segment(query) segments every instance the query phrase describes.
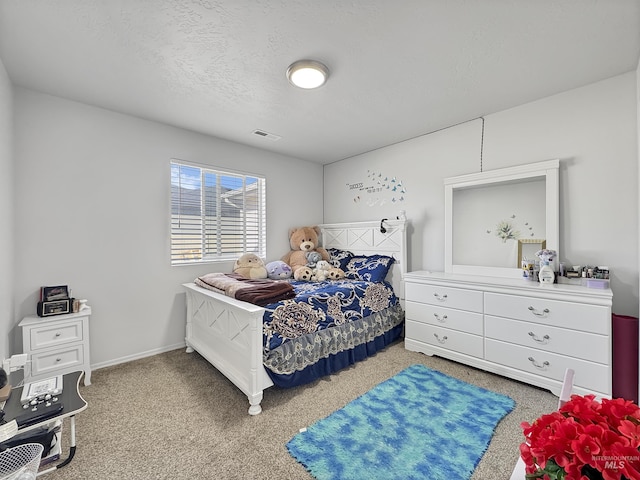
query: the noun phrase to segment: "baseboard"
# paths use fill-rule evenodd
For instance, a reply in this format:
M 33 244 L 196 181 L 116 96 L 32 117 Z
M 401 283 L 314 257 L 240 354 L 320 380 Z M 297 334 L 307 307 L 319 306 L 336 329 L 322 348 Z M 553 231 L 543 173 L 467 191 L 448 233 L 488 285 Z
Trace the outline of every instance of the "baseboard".
M 182 348 L 186 348 L 186 342 L 180 342 L 180 343 L 142 352 L 136 354 L 130 355 L 91 365 L 91 370 L 94 371 L 103 368 L 137 360 Z

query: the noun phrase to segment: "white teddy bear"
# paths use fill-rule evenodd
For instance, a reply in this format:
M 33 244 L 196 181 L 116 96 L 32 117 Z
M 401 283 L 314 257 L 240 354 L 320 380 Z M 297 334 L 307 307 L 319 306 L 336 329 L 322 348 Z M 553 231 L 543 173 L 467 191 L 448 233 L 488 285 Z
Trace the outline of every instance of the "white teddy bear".
M 312 281 L 325 281 L 328 277 L 329 272 L 332 267 L 329 261 L 321 260 L 317 262 L 315 267 L 313 271 Z

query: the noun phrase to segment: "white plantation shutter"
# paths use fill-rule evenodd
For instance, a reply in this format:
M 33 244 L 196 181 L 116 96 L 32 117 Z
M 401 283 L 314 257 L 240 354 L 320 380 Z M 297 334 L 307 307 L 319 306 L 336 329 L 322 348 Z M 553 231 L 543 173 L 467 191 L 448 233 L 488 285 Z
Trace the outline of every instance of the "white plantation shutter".
M 266 183 L 264 178 L 252 175 L 218 170 L 172 161 L 171 166 L 171 265 L 235 259 L 244 253 L 254 253 L 261 257 L 266 257 Z

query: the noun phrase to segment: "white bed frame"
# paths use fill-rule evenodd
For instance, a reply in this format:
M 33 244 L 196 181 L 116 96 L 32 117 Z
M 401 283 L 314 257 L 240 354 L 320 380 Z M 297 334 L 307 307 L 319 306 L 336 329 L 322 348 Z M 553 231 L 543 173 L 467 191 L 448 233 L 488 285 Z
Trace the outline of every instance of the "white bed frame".
M 185 283 L 187 312 L 186 325 L 186 344 L 188 353 L 196 351 L 206 359 L 241 390 L 248 397 L 250 405 L 249 414 L 256 415 L 262 411 L 261 404 L 264 390 L 273 385 L 263 365 L 263 308 L 246 302 L 239 301 L 200 287 L 193 283 Z M 381 233 L 381 221 L 328 224 L 320 225 L 322 246 L 326 248 L 338 248 L 364 255 L 379 254 L 393 256 L 396 260 L 387 277 L 398 297 L 404 301 L 403 275 L 406 271 L 406 222 L 402 220 L 384 221 L 385 232 Z

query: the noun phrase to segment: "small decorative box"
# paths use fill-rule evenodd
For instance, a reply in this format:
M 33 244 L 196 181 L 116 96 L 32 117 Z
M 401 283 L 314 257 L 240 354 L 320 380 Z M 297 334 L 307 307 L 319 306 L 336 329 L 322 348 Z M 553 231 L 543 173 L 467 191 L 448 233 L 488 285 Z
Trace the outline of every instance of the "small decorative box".
M 587 278 L 586 285 L 587 283 L 587 287 L 591 288 L 595 288 L 604 289 L 609 288 L 609 279 L 603 279 Z

